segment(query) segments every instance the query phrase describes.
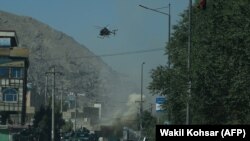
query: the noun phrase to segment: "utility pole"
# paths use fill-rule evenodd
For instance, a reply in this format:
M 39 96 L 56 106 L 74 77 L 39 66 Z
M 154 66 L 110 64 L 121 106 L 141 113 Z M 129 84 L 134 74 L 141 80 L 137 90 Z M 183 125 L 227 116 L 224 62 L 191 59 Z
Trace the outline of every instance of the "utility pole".
M 191 64 L 190 60 L 191 46 L 191 23 L 192 25 L 191 19 L 192 21 L 191 16 L 192 16 L 191 14 L 192 10 L 191 12 L 192 6 L 192 0 L 189 0 L 189 17 L 188 15 L 189 21 L 189 26 L 188 30 L 189 28 L 188 34 L 189 32 L 188 37 L 188 56 L 187 61 L 188 77 L 188 91 L 187 91 L 188 93 L 187 98 L 186 113 L 186 124 L 189 125 L 190 119 L 190 108 L 191 92 L 191 84 L 192 86 L 191 79 L 191 74 L 190 70 Z
M 62 96 L 64 88 L 63 90 L 63 86 L 62 86 L 60 98 L 61 102 L 60 100 L 60 111 L 62 114 L 63 110 L 63 101 L 62 103 L 63 99 L 63 96 Z
M 53 80 L 52 78 L 53 82 L 52 80 L 53 85 L 52 92 L 52 130 L 51 134 L 52 132 L 51 139 L 53 141 L 54 141 L 55 127 L 54 122 L 55 124 L 54 119 L 55 121 L 54 116 L 55 112 L 54 109 L 55 99 L 54 101 L 55 93 L 55 67 L 52 68 Z
M 53 75 L 52 80 L 52 86 L 53 84 L 52 89 L 52 102 L 51 106 L 52 112 L 52 122 L 51 137 L 51 141 L 54 141 L 55 139 L 55 84 L 56 86 L 55 80 L 55 76 L 57 73 L 59 74 L 63 74 L 60 72 L 56 72 L 55 70 L 55 66 L 54 65 L 51 69 L 51 71 L 47 72 L 46 71 L 46 76 L 47 74 L 51 74 Z
M 141 65 L 141 93 L 140 108 L 140 133 L 142 138 L 143 126 L 142 124 L 144 123 L 142 123 L 143 121 L 143 67 L 145 63 L 144 61 Z
M 77 93 L 75 93 L 75 125 L 74 128 L 76 132 L 76 125 L 77 111 Z
M 45 107 L 47 104 L 47 91 L 48 87 L 47 89 L 48 85 L 48 74 L 45 74 L 45 80 L 46 78 L 45 83 L 45 92 L 44 97 L 45 95 L 44 99 L 45 97 L 44 101 Z
M 153 114 L 153 103 L 150 103 L 150 110 L 152 116 Z

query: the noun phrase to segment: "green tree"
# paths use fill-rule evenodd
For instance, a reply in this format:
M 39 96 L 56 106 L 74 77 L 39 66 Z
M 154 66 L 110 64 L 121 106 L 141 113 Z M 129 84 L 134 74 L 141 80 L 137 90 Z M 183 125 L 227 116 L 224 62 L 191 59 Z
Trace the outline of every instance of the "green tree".
M 192 83 L 190 107 L 191 123 L 196 124 L 249 124 L 250 106 L 250 49 L 250 23 L 250 12 L 248 9 L 250 5 L 250 1 L 242 0 L 237 1 L 231 0 L 209 0 L 206 5 L 206 9 L 202 10 L 194 6 L 192 9 L 192 38 L 191 61 L 191 68 L 190 75 Z M 188 24 L 188 10 L 181 15 L 182 19 L 178 24 L 174 26 L 174 32 L 172 35 L 170 45 L 166 47 L 167 52 L 170 56 L 172 67 L 160 66 L 153 70 L 151 75 L 153 79 L 149 87 L 153 94 L 164 95 L 168 100 L 166 108 L 170 116 L 171 123 L 178 124 L 184 124 L 185 120 L 187 93 L 187 82 L 188 84 L 187 69 Z
M 144 111 L 143 114 L 143 121 L 142 119 L 143 131 L 144 135 L 148 138 L 148 141 L 155 141 L 155 132 L 156 128 L 155 130 L 157 120 L 156 119 L 156 118 L 152 116 L 150 112 L 146 111 Z
M 51 108 L 49 106 L 45 107 L 41 106 L 39 111 L 36 112 L 34 116 L 34 123 L 33 125 L 35 134 L 37 134 L 40 141 L 41 140 L 50 140 L 51 138 L 51 119 Z M 62 115 L 60 113 L 58 108 L 55 108 L 55 141 L 59 141 L 60 139 L 60 131 L 61 127 L 65 124 L 63 118 L 62 120 Z

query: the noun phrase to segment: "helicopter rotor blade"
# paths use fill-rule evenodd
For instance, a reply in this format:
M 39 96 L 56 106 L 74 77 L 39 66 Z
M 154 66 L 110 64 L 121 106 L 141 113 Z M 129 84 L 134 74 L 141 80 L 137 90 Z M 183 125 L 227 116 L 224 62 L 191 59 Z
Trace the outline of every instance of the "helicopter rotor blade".
M 104 27 L 98 26 L 94 26 L 98 29 L 102 29 Z

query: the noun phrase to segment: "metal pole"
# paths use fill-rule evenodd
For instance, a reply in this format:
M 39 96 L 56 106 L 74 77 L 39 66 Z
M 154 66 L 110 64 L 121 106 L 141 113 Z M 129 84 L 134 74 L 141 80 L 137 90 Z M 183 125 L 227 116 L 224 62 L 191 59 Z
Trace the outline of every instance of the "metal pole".
M 52 117 L 52 120 L 51 125 L 52 123 L 51 127 L 52 125 L 51 130 L 51 141 L 54 141 L 55 137 L 54 139 L 55 135 L 55 85 L 56 85 L 55 81 L 55 77 L 56 73 L 63 74 L 59 72 L 57 72 L 55 71 L 55 67 L 54 65 L 51 69 L 51 71 L 45 73 L 46 75 L 46 91 L 45 89 L 46 94 L 44 95 L 47 95 L 47 83 L 48 77 L 47 79 L 47 74 L 53 74 L 52 81 L 52 98 L 51 102 L 52 100 L 51 104 L 52 114 L 51 113 Z
M 46 75 L 45 86 L 45 98 L 44 103 L 46 107 L 47 104 L 47 90 L 48 80 L 48 76 L 49 75 L 45 74 Z
M 54 108 L 55 104 L 54 106 L 55 102 L 54 104 L 55 100 L 54 101 L 55 92 L 55 67 L 52 68 L 53 77 L 53 81 L 52 84 L 53 82 L 52 96 L 52 127 L 51 136 L 51 140 L 54 141 L 54 135 L 55 131 L 54 122 L 54 112 L 55 114 Z
M 77 93 L 75 93 L 75 126 L 74 127 L 76 132 L 76 125 L 77 111 Z
M 191 45 L 191 14 L 192 4 L 192 0 L 189 0 L 189 29 L 188 44 L 188 56 L 187 61 L 188 77 L 189 81 L 188 82 L 188 94 L 187 98 L 186 113 L 186 124 L 189 125 L 190 117 L 190 107 L 191 91 L 191 85 L 190 70 L 191 63 L 190 61 Z
M 60 111 L 62 114 L 63 110 L 63 106 L 62 108 L 63 103 L 62 105 L 63 101 L 62 103 L 63 99 L 62 95 L 63 91 L 63 87 L 62 87 L 61 92 L 61 96 L 60 100 L 61 98 L 60 105 Z
M 141 7 L 145 9 L 146 9 L 156 12 L 166 15 L 167 15 L 169 19 L 167 20 L 169 20 L 168 31 L 168 46 L 170 49 L 170 45 L 171 31 L 171 4 L 169 3 L 168 9 L 169 7 L 169 12 L 168 13 L 162 12 L 156 9 L 153 9 L 142 5 L 138 5 Z M 170 70 L 171 64 L 170 57 L 170 53 L 168 56 L 168 67 Z M 169 94 L 171 91 L 172 90 L 169 90 Z M 169 86 L 170 84 L 170 79 L 169 81 Z M 169 118 L 170 120 L 170 116 L 169 114 Z
M 168 26 L 169 30 L 168 35 L 169 33 L 168 38 L 168 46 L 170 43 L 171 29 L 171 12 L 170 14 L 171 10 L 171 5 L 169 2 L 169 8 L 168 6 L 169 10 L 169 13 L 162 12 L 156 9 L 150 8 L 142 5 L 138 5 L 141 7 L 145 9 L 146 9 L 159 13 L 163 14 L 168 16 L 169 20 L 169 25 Z M 170 59 L 168 56 L 168 65 L 170 69 Z
M 140 117 L 141 115 L 140 120 L 140 133 L 142 137 L 143 124 L 142 126 L 143 114 L 143 66 L 145 63 L 144 61 L 141 65 L 141 94 L 140 109 Z

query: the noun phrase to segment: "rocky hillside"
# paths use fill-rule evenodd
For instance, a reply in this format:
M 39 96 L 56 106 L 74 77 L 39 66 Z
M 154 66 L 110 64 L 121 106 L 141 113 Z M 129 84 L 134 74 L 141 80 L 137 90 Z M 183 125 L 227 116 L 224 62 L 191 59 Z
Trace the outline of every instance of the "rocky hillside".
M 110 98 L 121 99 L 126 99 L 127 94 L 122 94 L 124 90 L 128 95 L 130 92 L 124 89 L 127 89 L 123 80 L 121 80 L 120 76 L 99 58 L 84 46 L 78 43 L 72 38 L 61 32 L 53 29 L 47 25 L 36 20 L 30 17 L 20 16 L 15 15 L 1 11 L 0 12 L 0 30 L 15 30 L 18 36 L 20 47 L 25 47 L 29 48 L 30 54 L 29 58 L 30 64 L 28 75 L 29 75 L 28 81 L 33 84 L 33 94 L 34 98 L 33 100 L 34 104 L 39 105 L 43 102 L 40 98 L 44 96 L 45 82 L 45 72 L 49 71 L 51 66 L 56 66 L 56 71 L 63 72 L 62 76 L 57 75 L 56 84 L 59 93 L 61 90 L 65 96 L 68 92 L 81 93 L 85 93 L 89 103 L 89 98 L 92 102 L 97 101 L 105 103 L 109 103 Z M 49 76 L 48 91 L 51 92 L 51 76 Z M 117 89 L 119 88 L 123 88 L 123 90 Z

